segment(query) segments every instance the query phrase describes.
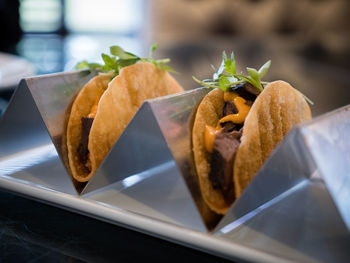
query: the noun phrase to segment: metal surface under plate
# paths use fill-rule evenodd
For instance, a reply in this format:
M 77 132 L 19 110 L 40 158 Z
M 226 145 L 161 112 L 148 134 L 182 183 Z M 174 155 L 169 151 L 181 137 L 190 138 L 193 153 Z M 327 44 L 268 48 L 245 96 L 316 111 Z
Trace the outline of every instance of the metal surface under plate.
M 350 176 L 348 172 L 350 167 L 350 107 L 345 107 L 294 128 L 273 152 L 252 182 L 223 218 L 209 211 L 202 199 L 196 179 L 191 152 L 191 127 L 196 106 L 210 89 L 201 88 L 144 102 L 88 184 L 82 186 L 73 184 L 62 146 L 66 123 L 72 101 L 79 90 L 93 75 L 88 72 L 73 72 L 29 78 L 22 80 L 0 122 L 0 187 L 59 207 L 139 231 L 226 258 L 234 260 L 268 262 L 343 262 L 350 257 L 349 247 L 350 243 Z

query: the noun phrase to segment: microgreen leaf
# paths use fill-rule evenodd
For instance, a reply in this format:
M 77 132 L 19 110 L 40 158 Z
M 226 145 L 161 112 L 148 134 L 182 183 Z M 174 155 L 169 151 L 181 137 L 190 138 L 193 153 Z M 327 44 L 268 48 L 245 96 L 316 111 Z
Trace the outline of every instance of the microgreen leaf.
M 156 43 L 154 43 L 151 48 L 150 51 L 149 57 L 152 58 L 153 58 L 153 54 L 156 49 L 158 48 L 158 44 Z
M 222 57 L 224 61 L 228 59 L 227 58 L 226 51 L 223 51 L 222 56 Z
M 227 78 L 226 76 L 222 75 L 219 79 L 219 88 L 223 90 L 224 91 L 226 91 L 230 84 L 230 82 Z
M 102 53 L 102 55 L 101 55 L 103 60 L 107 66 L 112 67 L 116 66 L 115 65 L 115 61 L 113 61 L 113 60 L 109 55 Z
M 79 63 L 78 63 L 76 67 L 76 69 L 81 70 L 86 69 L 93 70 L 97 70 L 102 68 L 104 66 L 98 63 L 88 63 L 87 61 L 83 61 Z
M 235 61 L 234 54 L 234 52 L 231 52 L 231 60 L 234 61 Z
M 250 75 L 252 79 L 257 80 L 259 80 L 259 74 L 257 70 L 256 69 L 247 67 L 247 71 L 249 75 Z
M 192 77 L 196 82 L 205 87 L 214 88 L 218 88 L 226 92 L 230 87 L 233 87 L 238 84 L 246 82 L 254 86 L 259 92 L 263 92 L 264 85 L 269 83 L 261 80 L 261 78 L 265 76 L 271 65 L 271 59 L 262 65 L 259 70 L 252 68 L 247 67 L 248 76 L 241 74 L 236 74 L 236 62 L 234 57 L 234 53 L 232 51 L 230 59 L 228 59 L 225 51 L 223 51 L 222 56 L 222 60 L 220 66 L 218 70 L 212 65 L 211 66 L 214 71 L 212 79 L 206 79 L 202 81 L 193 76 Z M 304 97 L 307 102 L 313 105 L 312 101 L 299 91 L 302 96 Z
M 229 77 L 226 77 L 230 83 L 237 83 L 235 82 L 239 81 L 236 77 L 232 77 L 228 76 Z
M 271 65 L 271 60 L 267 61 L 263 66 L 262 65 L 258 72 L 260 78 L 264 77 L 269 69 Z
M 225 60 L 223 59 L 220 66 L 217 71 L 216 73 L 219 75 L 223 73 L 225 69 Z
M 138 58 L 137 56 L 131 53 L 124 51 L 121 47 L 117 46 L 111 46 L 110 49 L 110 53 L 115 56 L 118 57 L 123 60 L 126 59 L 133 59 Z
M 80 62 L 76 65 L 76 69 L 81 70 L 81 69 L 85 69 L 89 67 L 89 63 L 85 60 Z
M 164 59 L 155 60 L 157 64 L 165 64 L 170 62 L 170 59 L 168 58 Z
M 203 81 L 201 81 L 194 76 L 192 76 L 193 80 L 200 84 L 201 85 L 212 88 L 217 88 L 219 87 L 215 84 L 217 83 L 213 84 L 207 83 Z
M 235 53 L 231 52 L 231 56 L 230 59 L 227 59 L 226 53 L 225 56 L 226 59 L 223 59 L 223 60 L 225 71 L 231 75 L 234 75 L 236 72 L 236 63 L 234 58 L 234 54 Z
M 175 72 L 172 68 L 164 64 L 171 62 L 169 58 L 156 60 L 153 57 L 153 52 L 157 49 L 158 45 L 157 44 L 153 44 L 150 50 L 150 58 L 141 58 L 131 53 L 126 51 L 118 46 L 110 46 L 110 55 L 102 53 L 102 57 L 104 64 L 94 63 L 89 63 L 85 60 L 77 64 L 76 67 L 77 69 L 82 70 L 81 69 L 98 70 L 105 72 L 113 71 L 115 75 L 118 75 L 121 68 L 137 63 L 139 61 L 144 62 L 148 62 L 152 63 L 158 67 L 159 69 L 168 71 Z
M 266 62 L 258 71 L 253 68 L 247 68 L 248 76 L 241 74 L 236 74 L 236 64 L 235 57 L 232 51 L 229 59 L 225 51 L 222 52 L 222 53 L 222 60 L 220 66 L 217 71 L 214 66 L 211 65 L 214 71 L 213 76 L 211 80 L 204 81 L 200 81 L 193 77 L 194 80 L 204 86 L 213 88 L 219 88 L 225 91 L 230 87 L 244 82 L 248 82 L 254 86 L 258 90 L 261 92 L 263 89 L 261 82 L 261 78 L 266 74 L 271 64 L 271 61 Z
M 236 65 L 234 60 L 227 60 L 224 62 L 225 66 L 225 71 L 231 75 L 234 75 L 236 72 Z
M 225 68 L 225 62 L 224 58 L 221 62 L 220 66 L 216 72 L 214 72 L 213 76 L 213 80 L 218 80 L 221 74 L 224 72 Z
M 162 64 L 164 65 L 159 65 L 158 67 L 159 69 L 174 73 L 177 73 L 174 69 L 167 65 Z
M 249 82 L 254 86 L 260 90 L 258 91 L 262 91 L 263 89 L 262 84 L 261 86 L 259 74 L 257 70 L 253 68 L 248 68 L 247 66 L 247 71 L 250 76 L 249 80 L 247 81 Z
M 135 64 L 139 59 L 135 58 L 131 59 L 119 60 L 118 63 L 119 66 L 124 67 Z

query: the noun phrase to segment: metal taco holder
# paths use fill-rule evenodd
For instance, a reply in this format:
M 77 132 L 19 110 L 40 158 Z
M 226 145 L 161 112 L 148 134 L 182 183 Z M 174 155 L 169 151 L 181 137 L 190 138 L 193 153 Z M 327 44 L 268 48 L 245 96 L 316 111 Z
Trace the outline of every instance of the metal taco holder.
M 348 249 L 350 242 L 350 181 L 347 171 L 350 167 L 349 135 L 350 127 L 350 106 L 345 107 L 294 128 L 272 154 L 253 181 L 222 219 L 209 211 L 200 196 L 192 160 L 190 134 L 192 118 L 198 103 L 209 90 L 204 88 L 146 101 L 139 110 L 87 185 L 73 184 L 69 172 L 64 152 L 64 133 L 71 102 L 78 91 L 93 75 L 86 72 L 71 72 L 35 77 L 22 80 L 0 122 L 0 187 L 60 207 L 149 234 L 224 257 L 237 260 L 279 262 L 292 260 L 304 262 L 343 261 L 350 256 Z

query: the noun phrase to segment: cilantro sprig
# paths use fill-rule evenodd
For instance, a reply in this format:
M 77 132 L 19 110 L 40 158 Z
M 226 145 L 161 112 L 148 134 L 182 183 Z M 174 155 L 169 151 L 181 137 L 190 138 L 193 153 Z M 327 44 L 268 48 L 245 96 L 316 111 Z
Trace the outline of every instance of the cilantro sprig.
M 212 65 L 214 72 L 212 79 L 208 79 L 201 81 L 193 76 L 194 80 L 201 85 L 208 87 L 223 89 L 221 90 L 226 91 L 231 87 L 244 82 L 247 82 L 254 86 L 260 93 L 263 89 L 263 84 L 266 84 L 268 82 L 262 82 L 261 78 L 265 76 L 271 65 L 271 60 L 267 61 L 259 70 L 252 68 L 247 67 L 248 76 L 236 72 L 236 63 L 233 51 L 229 58 L 224 50 L 222 56 L 222 61 L 219 68 L 217 69 Z
M 80 70 L 84 69 L 88 69 L 94 71 L 108 72 L 112 71 L 116 75 L 118 75 L 120 70 L 124 67 L 134 64 L 138 62 L 149 62 L 154 64 L 157 68 L 161 70 L 165 70 L 171 72 L 175 72 L 171 67 L 165 64 L 170 62 L 169 58 L 157 60 L 153 58 L 153 52 L 157 49 L 158 45 L 157 44 L 153 44 L 150 50 L 149 58 L 141 58 L 136 55 L 126 51 L 119 46 L 110 46 L 110 55 L 102 53 L 103 64 L 97 63 L 90 63 L 85 60 L 81 62 L 76 65 L 76 69 Z

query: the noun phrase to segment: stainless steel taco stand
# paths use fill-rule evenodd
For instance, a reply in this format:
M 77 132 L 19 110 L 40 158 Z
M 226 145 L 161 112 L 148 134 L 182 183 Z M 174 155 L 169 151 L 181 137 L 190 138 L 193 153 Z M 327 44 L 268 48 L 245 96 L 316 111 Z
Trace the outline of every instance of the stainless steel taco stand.
M 0 187 L 37 200 L 162 238 L 233 260 L 279 262 L 297 261 L 304 262 L 342 262 L 349 258 L 350 232 L 350 153 L 349 149 L 350 115 L 349 106 L 320 117 L 293 129 L 278 147 L 240 198 L 223 218 L 210 212 L 201 199 L 193 167 L 190 132 L 194 112 L 199 101 L 210 90 L 202 88 L 148 101 L 144 103 L 87 185 L 72 183 L 65 156 L 65 124 L 72 100 L 82 86 L 93 75 L 86 72 L 74 72 L 36 77 L 23 80 L 17 89 L 0 123 Z
M 276 254 L 284 255 L 299 261 L 303 261 L 305 256 L 309 257 L 306 261 L 339 262 L 347 261 L 350 256 L 350 222 L 349 218 L 350 206 L 350 151 L 349 133 L 350 129 L 350 105 L 340 109 L 317 118 L 293 129 L 273 153 L 241 197 L 222 220 L 216 228 L 215 235 L 230 239 L 239 239 L 241 243 Z
M 213 227 L 221 217 L 209 211 L 202 199 L 197 184 L 191 157 L 191 122 L 196 105 L 208 91 L 208 89 L 198 89 L 194 91 L 185 92 L 181 94 L 150 100 L 144 103 L 124 132 L 112 150 L 83 191 L 84 197 L 93 199 L 140 213 L 197 230 L 206 232 L 208 227 Z M 98 189 L 102 190 L 102 196 L 98 195 Z M 105 186 L 109 189 L 106 196 Z
M 58 157 L 61 152 L 61 142 L 64 125 L 64 118 L 67 107 L 73 97 L 79 88 L 92 77 L 85 72 L 79 73 L 57 74 L 44 77 L 40 77 L 28 78 L 21 81 L 0 121 L 0 167 L 2 176 L 9 176 L 17 179 L 29 184 L 33 184 L 66 193 L 73 194 L 77 193 L 69 177 L 63 164 Z

